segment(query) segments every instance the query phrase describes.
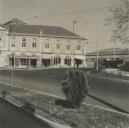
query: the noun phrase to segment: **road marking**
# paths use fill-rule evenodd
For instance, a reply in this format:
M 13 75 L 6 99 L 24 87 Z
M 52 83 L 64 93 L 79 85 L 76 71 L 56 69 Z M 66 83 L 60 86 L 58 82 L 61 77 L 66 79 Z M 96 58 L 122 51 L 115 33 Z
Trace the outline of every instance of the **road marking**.
M 13 86 L 14 87 L 21 89 L 22 89 L 32 92 L 39 94 L 48 96 L 57 98 L 61 99 L 65 99 L 64 100 L 67 98 L 56 96 L 58 95 L 55 95 L 48 93 L 35 90 L 21 87 L 22 86 Z M 129 114 L 124 113 L 110 109 L 98 106 L 90 104 L 84 102 L 81 104 L 87 105 L 92 107 L 101 109 L 112 112 L 123 115 L 128 116 L 129 116 Z M 6 83 L 0 82 L 0 84 L 3 84 L 8 86 L 12 86 L 13 85 L 11 85 Z

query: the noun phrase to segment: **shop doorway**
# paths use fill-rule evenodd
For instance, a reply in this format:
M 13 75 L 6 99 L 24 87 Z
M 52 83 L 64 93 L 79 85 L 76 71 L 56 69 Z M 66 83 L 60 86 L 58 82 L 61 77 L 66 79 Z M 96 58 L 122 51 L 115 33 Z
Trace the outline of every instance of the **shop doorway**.
M 9 58 L 9 65 L 12 67 L 14 67 L 14 58 Z
M 75 63 L 76 67 L 80 67 L 78 66 L 81 65 L 83 62 L 83 60 L 79 59 L 75 59 Z
M 36 67 L 37 65 L 37 59 L 30 59 L 30 64 L 32 67 Z
M 42 62 L 43 66 L 47 67 L 50 66 L 50 61 L 51 63 L 50 59 L 42 59 Z

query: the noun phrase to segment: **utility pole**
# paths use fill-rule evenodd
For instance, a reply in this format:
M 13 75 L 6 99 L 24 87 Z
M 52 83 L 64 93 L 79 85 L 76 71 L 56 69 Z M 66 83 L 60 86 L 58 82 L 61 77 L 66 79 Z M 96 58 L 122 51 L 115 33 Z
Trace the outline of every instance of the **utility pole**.
M 100 69 L 99 68 L 99 55 L 98 42 L 98 30 L 97 33 L 97 44 L 96 57 L 96 70 Z
M 42 43 L 43 33 L 43 29 L 42 31 L 43 27 L 42 26 L 40 33 L 40 67 L 42 67 Z
M 75 24 L 77 23 L 74 19 L 73 24 L 73 34 L 75 31 Z
M 11 91 L 13 89 L 14 83 L 14 71 L 15 61 L 15 57 L 13 56 L 15 56 L 13 52 L 12 57 L 12 75 L 11 82 L 12 86 Z
M 113 54 L 114 60 L 116 57 L 116 40 L 114 40 L 114 45 Z
M 75 24 L 77 23 L 74 19 L 73 24 L 73 34 L 75 31 Z M 75 53 L 73 54 L 74 58 L 74 70 L 75 68 Z
M 99 32 L 97 28 L 97 37 L 96 44 L 97 42 L 96 51 L 96 70 L 100 69 L 99 68 Z M 84 22 L 86 23 L 90 23 L 101 24 L 98 22 L 93 22 L 89 20 Z

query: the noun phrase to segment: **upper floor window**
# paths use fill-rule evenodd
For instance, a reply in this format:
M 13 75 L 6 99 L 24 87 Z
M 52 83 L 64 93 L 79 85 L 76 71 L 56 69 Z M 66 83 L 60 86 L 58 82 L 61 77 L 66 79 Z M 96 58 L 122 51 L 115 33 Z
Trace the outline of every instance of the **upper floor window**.
M 23 41 L 26 41 L 26 38 L 23 38 Z
M 26 42 L 22 42 L 22 47 L 26 47 Z
M 15 43 L 13 43 L 12 42 L 11 47 L 15 47 Z
M 45 48 L 49 48 L 49 43 L 45 43 Z
M 26 47 L 26 38 L 23 38 L 22 41 L 22 47 Z
M 2 40 L 0 37 L 0 42 Z
M 60 44 L 56 44 L 56 48 L 59 49 L 60 49 Z
M 66 49 L 70 49 L 70 44 L 67 44 L 66 47 Z
M 15 47 L 15 36 L 12 36 L 12 39 L 11 42 L 12 40 L 11 47 Z
M 36 42 L 33 42 L 32 45 L 33 48 L 36 48 Z
M 77 46 L 77 50 L 81 50 L 81 45 L 78 44 Z

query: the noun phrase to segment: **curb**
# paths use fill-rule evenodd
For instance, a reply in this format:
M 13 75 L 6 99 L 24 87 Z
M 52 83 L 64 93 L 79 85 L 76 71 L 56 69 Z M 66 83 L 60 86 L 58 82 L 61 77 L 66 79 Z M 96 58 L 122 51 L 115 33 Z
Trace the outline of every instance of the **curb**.
M 56 123 L 47 119 L 46 118 L 39 115 L 35 113 L 31 113 L 31 112 L 20 107 L 22 106 L 20 105 L 19 105 L 10 100 L 5 98 L 4 100 L 5 100 L 11 104 L 19 108 L 20 109 L 22 109 L 22 110 L 32 114 L 39 119 L 46 122 L 47 123 L 54 128 L 72 128 L 72 127 L 65 125 L 61 125 L 63 124 Z

